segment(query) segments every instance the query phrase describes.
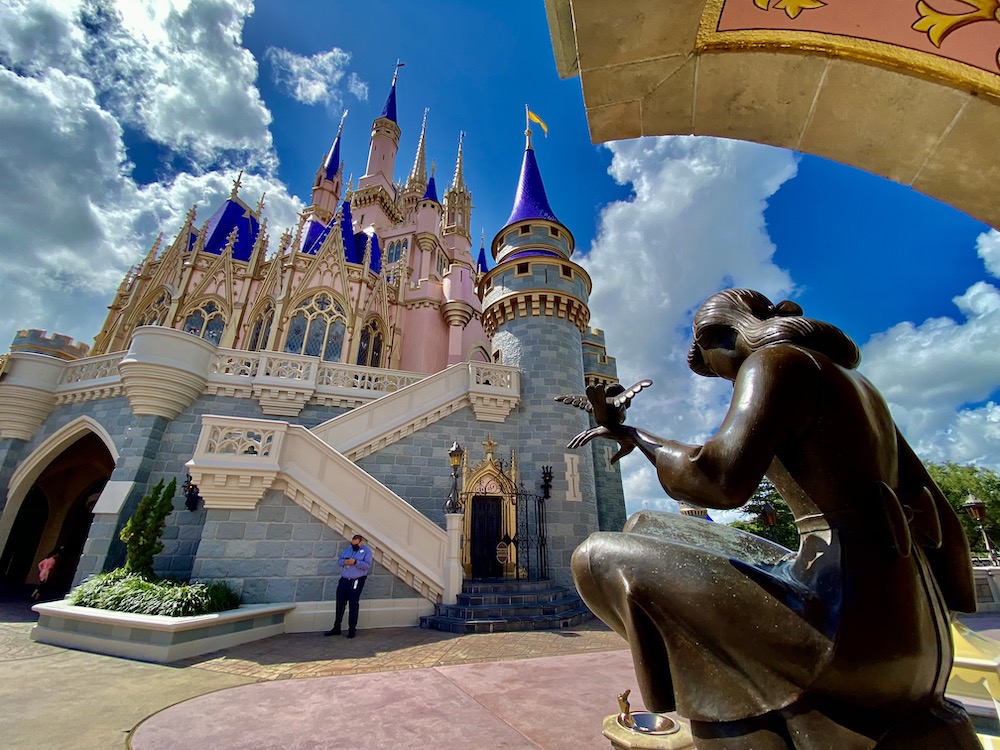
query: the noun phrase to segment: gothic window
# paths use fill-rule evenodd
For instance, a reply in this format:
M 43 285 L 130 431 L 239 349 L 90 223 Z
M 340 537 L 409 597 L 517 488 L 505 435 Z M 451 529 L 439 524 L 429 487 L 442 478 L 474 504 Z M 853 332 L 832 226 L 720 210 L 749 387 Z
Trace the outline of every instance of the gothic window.
M 346 329 L 346 315 L 341 305 L 328 294 L 320 293 L 305 300 L 298 305 L 289 323 L 284 352 L 320 357 L 326 361 L 340 361 Z
M 403 253 L 408 247 L 408 240 L 404 239 L 391 242 L 388 248 L 386 264 L 388 265 L 400 261 Z
M 370 320 L 361 331 L 357 364 L 362 366 L 381 367 L 382 363 L 383 336 L 376 320 Z
M 225 319 L 215 302 L 210 301 L 204 303 L 190 313 L 185 321 L 183 330 L 217 345 L 221 339 L 225 324 Z
M 444 276 L 447 270 L 447 257 L 443 251 L 437 254 L 437 269 L 438 277 L 441 278 Z
M 163 325 L 165 321 L 171 299 L 168 293 L 164 292 L 159 295 L 156 301 L 147 308 L 139 317 L 136 324 L 137 326 L 148 325 Z
M 250 351 L 259 351 L 265 348 L 269 338 L 271 327 L 273 322 L 274 310 L 273 306 L 269 303 L 257 318 L 252 328 L 249 342 L 247 348 Z

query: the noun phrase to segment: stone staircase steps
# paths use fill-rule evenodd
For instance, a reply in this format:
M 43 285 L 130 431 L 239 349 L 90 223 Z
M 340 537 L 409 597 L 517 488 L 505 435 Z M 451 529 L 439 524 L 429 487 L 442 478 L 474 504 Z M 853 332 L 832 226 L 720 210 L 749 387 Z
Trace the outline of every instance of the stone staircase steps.
M 574 626 L 590 620 L 593 616 L 574 589 L 547 581 L 531 582 L 506 581 L 488 582 L 466 582 L 456 604 L 452 605 L 436 605 L 434 615 L 421 617 L 421 628 L 457 633 L 485 633 L 515 631 L 560 629 Z

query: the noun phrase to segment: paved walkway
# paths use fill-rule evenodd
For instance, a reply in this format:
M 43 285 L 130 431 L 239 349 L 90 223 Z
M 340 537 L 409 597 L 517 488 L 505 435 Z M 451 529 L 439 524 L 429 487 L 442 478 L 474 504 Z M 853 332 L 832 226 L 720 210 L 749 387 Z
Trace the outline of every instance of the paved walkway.
M 452 750 L 488 747 L 517 750 L 607 750 L 611 745 L 601 734 L 602 717 L 616 711 L 616 694 L 627 688 L 633 691 L 633 708 L 642 708 L 625 642 L 596 620 L 572 630 L 458 636 L 413 628 L 360 631 L 355 639 L 307 634 L 284 635 L 164 666 L 141 663 L 34 643 L 27 637 L 36 618 L 26 602 L 0 602 L 0 743 L 6 750 L 181 750 L 210 747 L 214 750 L 310 750 L 365 747 L 405 750 L 446 745 Z M 974 629 L 1000 640 L 1000 615 L 980 615 L 965 620 Z

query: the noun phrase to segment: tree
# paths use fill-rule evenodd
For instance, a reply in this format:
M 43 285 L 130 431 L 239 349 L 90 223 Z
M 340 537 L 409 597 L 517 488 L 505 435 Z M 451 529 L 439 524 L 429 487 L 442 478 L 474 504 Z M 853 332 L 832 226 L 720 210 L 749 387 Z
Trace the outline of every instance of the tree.
M 741 510 L 748 514 L 749 519 L 732 522 L 732 526 L 768 539 L 792 550 L 797 550 L 799 543 L 799 535 L 794 520 L 794 515 L 769 479 L 765 477 L 761 482 L 758 488 Z M 776 513 L 776 522 L 772 527 L 766 523 L 764 513 L 765 503 L 770 503 Z
M 153 488 L 150 493 L 141 499 L 135 512 L 123 528 L 119 537 L 126 547 L 126 556 L 125 571 L 137 573 L 150 580 L 156 577 L 153 571 L 153 558 L 164 548 L 160 537 L 164 531 L 166 517 L 173 509 L 173 497 L 176 487 L 176 480 L 172 479 L 165 489 L 162 478 Z
M 928 472 L 960 517 L 972 550 L 985 553 L 985 544 L 978 525 L 962 507 L 967 500 L 970 494 L 974 495 L 985 505 L 986 515 L 983 525 L 992 542 L 997 539 L 1000 532 L 1000 475 L 993 471 L 981 467 L 956 464 L 952 462 L 940 463 L 925 463 Z

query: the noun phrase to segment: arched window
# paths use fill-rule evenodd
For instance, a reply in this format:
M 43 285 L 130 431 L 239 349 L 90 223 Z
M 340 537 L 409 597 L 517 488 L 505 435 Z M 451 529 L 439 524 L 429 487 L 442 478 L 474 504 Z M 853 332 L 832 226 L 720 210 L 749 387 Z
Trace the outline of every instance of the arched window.
M 407 249 L 408 241 L 404 239 L 391 242 L 388 249 L 386 265 L 398 262 L 402 258 L 403 251 Z
M 163 291 L 159 296 L 139 317 L 135 326 L 150 325 L 163 325 L 166 318 L 171 300 L 170 295 Z
M 190 313 L 185 321 L 183 330 L 212 343 L 218 345 L 225 327 L 225 319 L 215 302 L 210 301 L 204 303 Z
M 437 257 L 437 273 L 439 278 L 443 278 L 443 277 L 448 269 L 447 256 L 443 250 L 438 252 Z
M 247 348 L 250 351 L 260 351 L 266 347 L 269 337 L 274 315 L 274 308 L 272 304 L 268 303 L 255 321 L 251 330 L 251 334 Z
M 362 328 L 359 346 L 359 350 L 357 362 L 358 365 L 373 367 L 382 367 L 383 336 L 376 320 L 373 319 Z
M 346 314 L 339 303 L 326 293 L 320 293 L 301 302 L 297 308 L 289 323 L 284 352 L 314 356 L 321 356 L 324 361 L 340 361 L 346 330 Z

